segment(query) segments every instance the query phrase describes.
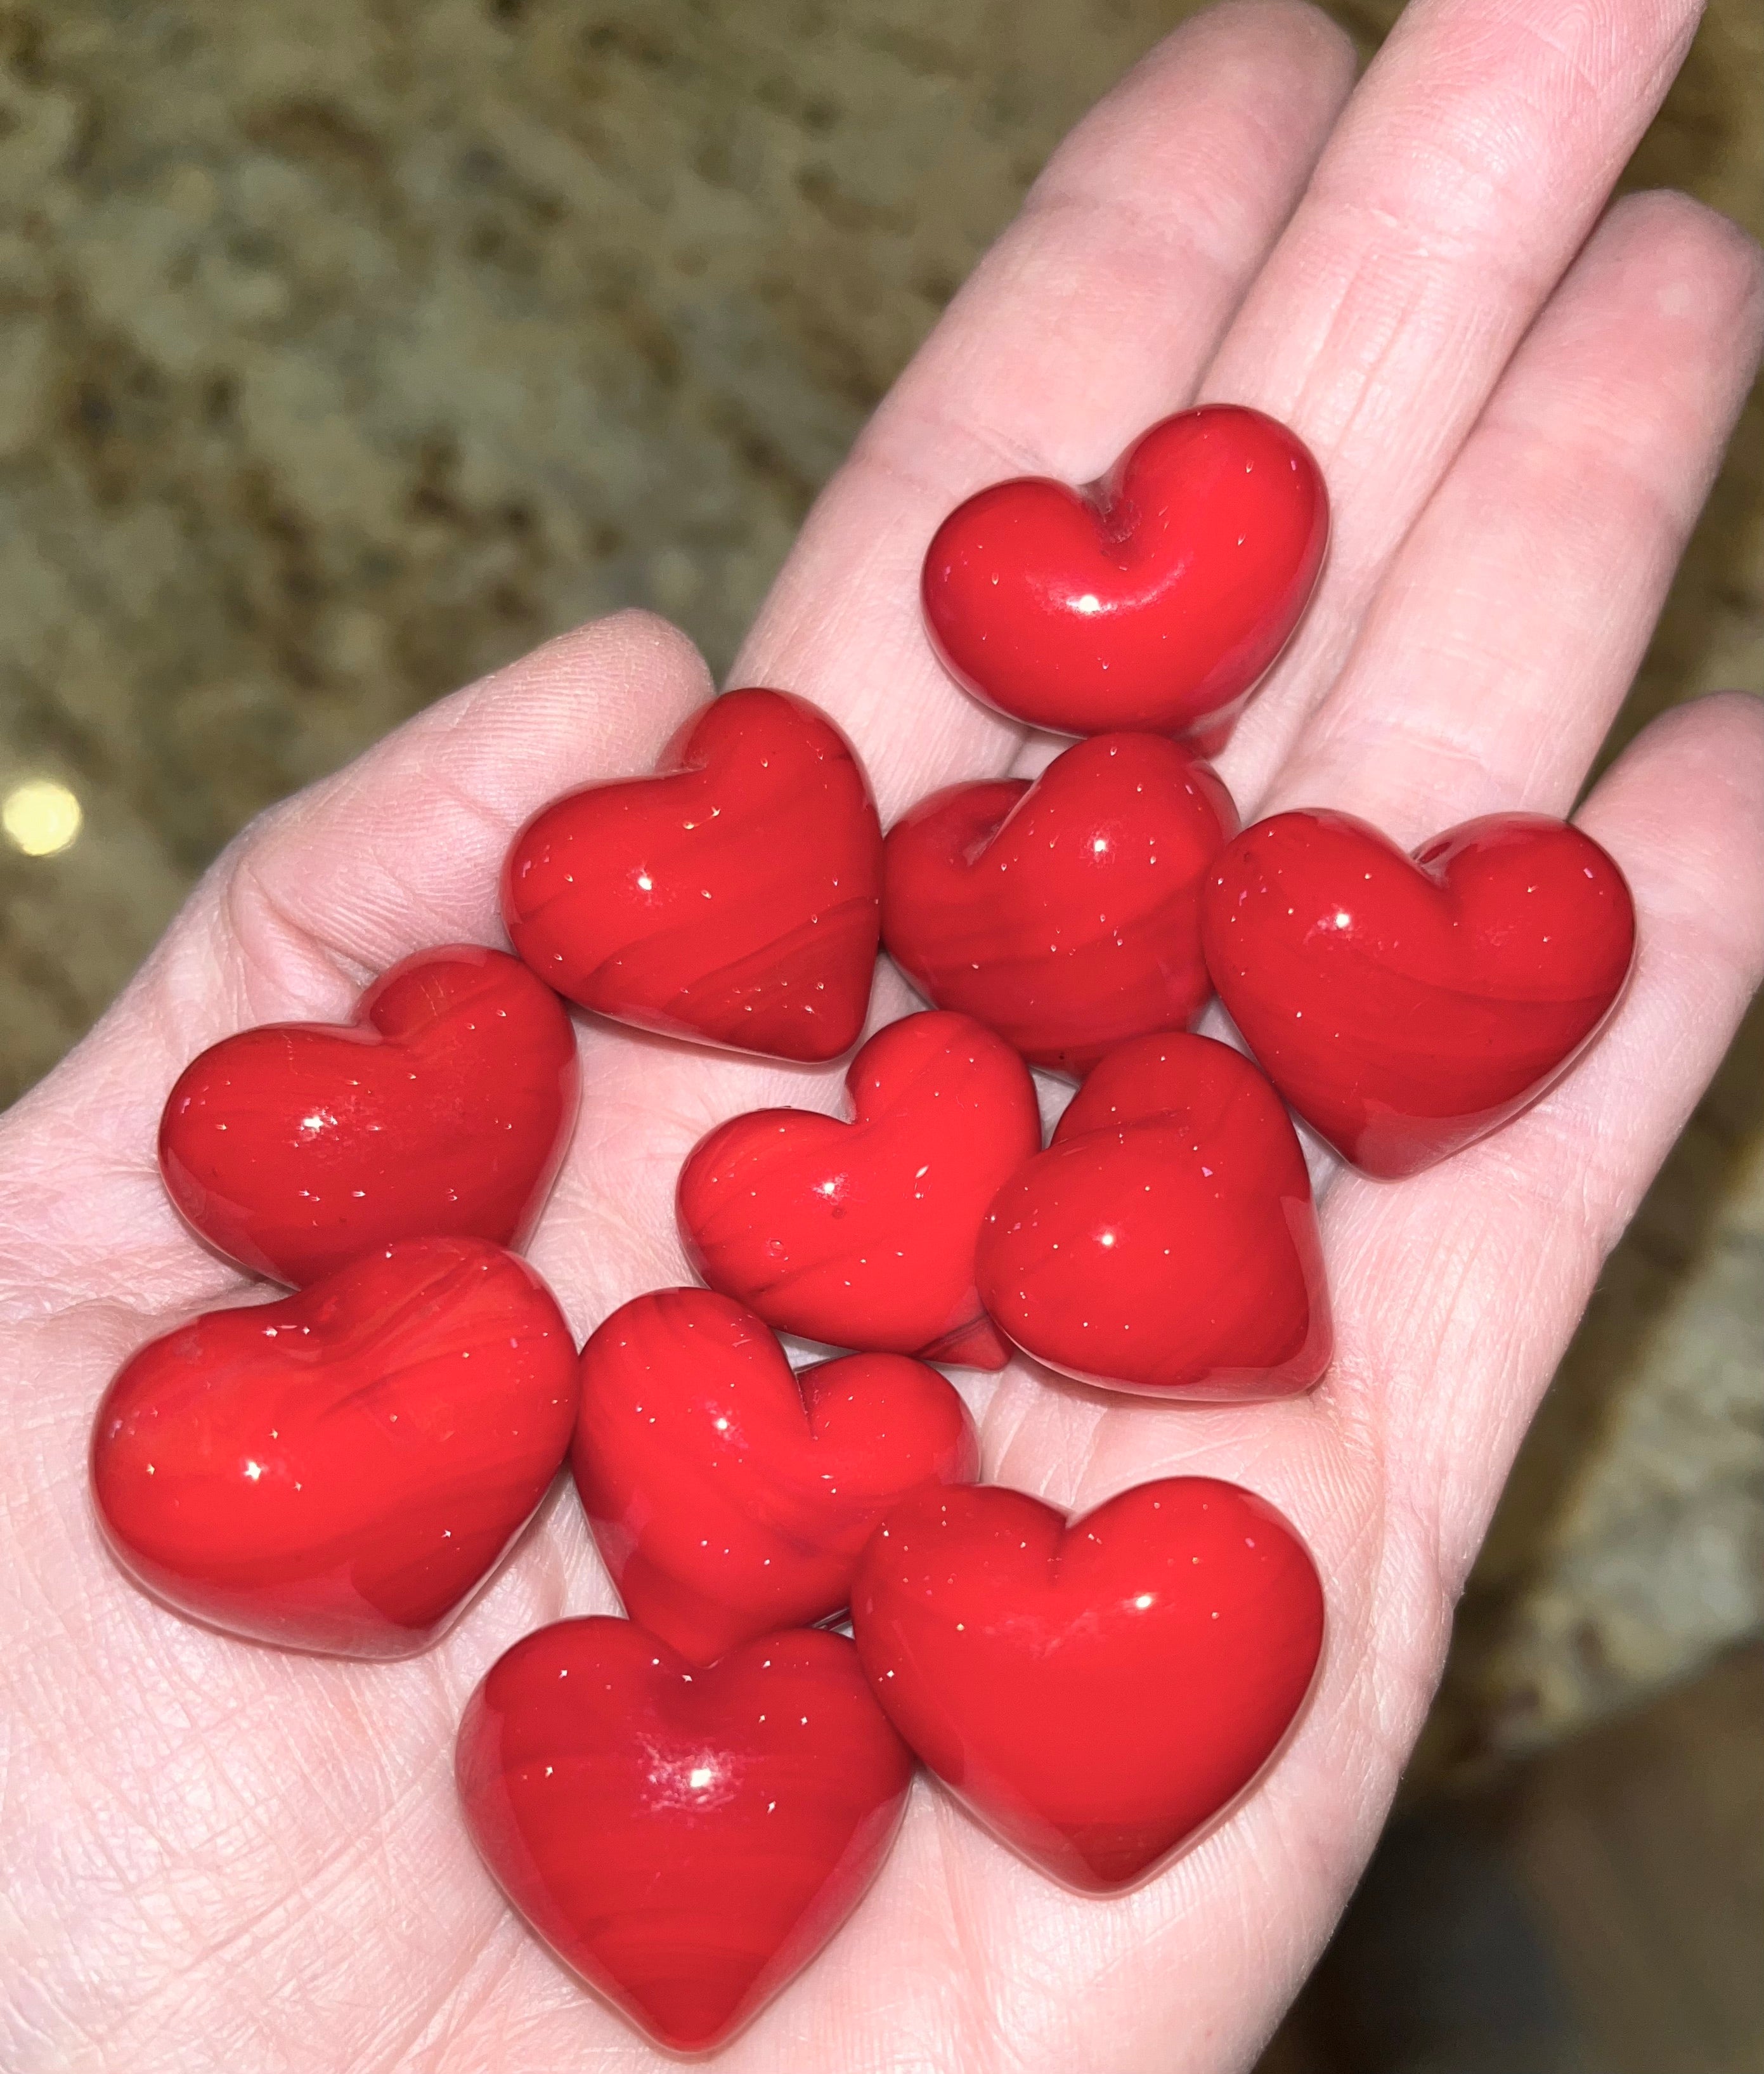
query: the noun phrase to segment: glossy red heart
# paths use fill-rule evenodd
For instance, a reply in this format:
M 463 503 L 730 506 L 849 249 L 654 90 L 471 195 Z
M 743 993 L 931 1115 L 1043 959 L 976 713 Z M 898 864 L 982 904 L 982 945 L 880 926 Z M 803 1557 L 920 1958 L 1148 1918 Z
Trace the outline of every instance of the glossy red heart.
M 859 1353 L 792 1373 L 781 1346 L 761 1320 L 730 1299 L 705 1290 L 679 1289 L 646 1294 L 617 1309 L 590 1338 L 581 1361 L 581 1407 L 571 1457 L 576 1485 L 604 1560 L 631 1617 L 690 1659 L 710 1663 L 747 1640 L 784 1627 L 809 1626 L 844 1610 L 858 1554 L 884 1510 L 921 1486 L 971 1481 L 978 1473 L 978 1444 L 962 1398 L 938 1371 L 898 1354 Z
M 1291 1105 L 1346 1159 L 1370 1174 L 1392 1179 L 1419 1171 L 1499 1127 L 1551 1086 L 1595 1038 L 1614 1009 L 1634 958 L 1634 903 L 1619 868 L 1599 845 L 1567 823 L 1527 814 L 1490 816 L 1445 832 L 1408 857 L 1366 822 L 1331 811 L 1281 813 L 1243 832 L 1218 859 L 1203 899 L 1203 945 L 1218 989 L 1243 1036 Z
M 696 715 L 663 752 L 656 775 L 592 785 L 553 802 L 525 826 L 509 852 L 501 885 L 504 919 L 517 951 L 544 980 L 582 1006 L 641 1028 L 744 1051 L 802 1060 L 833 1059 L 857 1041 L 867 1010 L 878 945 L 881 834 L 868 781 L 848 742 L 828 718 L 806 700 L 771 689 L 730 691 Z
M 567 1965 L 650 2036 L 675 2051 L 703 2051 L 726 2041 L 812 1958 L 854 1908 L 884 1858 L 904 1810 L 912 1758 L 870 1694 L 849 1641 L 825 1630 L 794 1630 L 750 1644 L 709 1670 L 696 1669 L 633 1622 L 601 1617 L 564 1621 L 527 1636 L 497 1661 L 468 1703 L 458 1739 L 455 1775 L 472 1838 L 509 1900 Z
M 793 1109 L 760 1110 L 733 1118 L 702 1139 L 683 1166 L 678 1188 L 678 1222 L 689 1258 L 707 1283 L 746 1304 L 774 1328 L 830 1345 L 998 1369 L 1008 1351 L 985 1316 L 975 1284 L 973 1253 L 983 1215 L 1000 1184 L 1040 1146 L 1040 1118 L 1032 1080 L 1010 1047 L 967 1017 L 929 1011 L 887 1025 L 860 1050 L 846 1076 L 853 1121 Z
M 1151 1394 L 1226 1399 L 1291 1394 L 1312 1386 L 1326 1370 L 1333 1345 L 1325 1278 L 1307 1170 L 1295 1131 L 1275 1091 L 1253 1064 L 1228 1047 L 1196 1035 L 1141 1038 L 1113 1051 L 1087 1078 L 1062 1117 L 1050 1146 L 1003 1186 L 987 1214 L 977 1256 L 978 1286 L 991 1316 L 1015 1342 L 1040 1361 L 1081 1381 Z
M 406 1241 L 375 1252 L 283 1300 L 208 1313 L 140 1349 L 112 1382 L 95 1420 L 90 1472 L 98 1518 L 115 1556 L 139 1584 L 178 1609 L 232 1633 L 289 1646 L 374 1659 L 408 1655 L 432 1642 L 501 1560 L 550 1486 L 568 1448 L 577 1398 L 575 1346 L 552 1296 L 527 1263 L 482 1241 L 440 1238 Z
M 885 946 L 915 985 L 934 1002 L 985 1022 L 1037 1066 L 1082 1076 L 1114 1045 L 1144 1033 L 1185 1029 L 1212 994 L 1199 941 L 1199 895 L 1210 865 L 1238 826 L 1230 795 L 1208 766 L 1168 739 L 1147 734 L 1109 734 L 1073 746 L 1038 778 L 952 786 L 917 804 L 888 834 L 884 851 L 883 928 Z
M 569 1018 L 553 993 L 507 953 L 467 944 L 421 951 L 389 969 L 364 994 L 349 1025 L 279 1024 L 246 1030 L 203 1051 L 178 1079 L 161 1117 L 158 1155 L 172 1202 L 202 1238 L 241 1266 L 297 1285 L 333 1271 L 365 1251 L 406 1237 L 462 1234 L 518 1246 L 536 1222 L 566 1149 L 577 1105 L 577 1051 Z
M 1119 729 L 1216 735 L 1280 653 L 1304 610 L 1321 569 L 1328 532 L 1327 492 L 1314 460 L 1292 432 L 1259 412 L 1213 404 L 1167 418 L 1140 436 L 1100 481 L 1082 489 L 1040 477 L 1002 481 L 965 502 L 939 527 L 925 560 L 921 589 L 926 622 L 939 656 L 958 683 L 998 709 L 1037 726 L 1080 735 Z
M 925 1494 L 892 1514 L 867 1547 L 853 1589 L 853 1625 L 860 1660 L 883 1706 L 909 1746 L 985 1825 L 1055 1878 L 1085 1892 L 1112 1892 L 1145 1878 L 1246 1791 L 1280 1743 L 1309 1689 L 1321 1650 L 1325 1603 L 1314 1564 L 1293 1529 L 1275 1508 L 1236 1485 L 1182 1477 L 1138 1485 L 1074 1520 L 1039 1500 L 994 1485 Z

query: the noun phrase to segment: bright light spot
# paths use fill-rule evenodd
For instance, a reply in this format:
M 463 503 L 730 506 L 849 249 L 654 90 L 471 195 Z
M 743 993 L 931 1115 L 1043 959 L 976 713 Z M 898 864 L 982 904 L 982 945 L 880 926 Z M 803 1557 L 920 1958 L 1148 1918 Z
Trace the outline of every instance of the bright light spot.
M 643 871 L 637 875 L 637 884 L 640 889 L 646 892 L 653 890 L 653 882 L 651 875 Z
M 1107 852 L 1109 846 L 1107 838 L 1102 837 L 1098 837 L 1093 839 L 1092 845 L 1093 853 L 1100 854 Z
M 701 1791 L 711 1785 L 715 1775 L 714 1768 L 707 1764 L 691 1767 L 688 1774 L 688 1783 L 690 1789 Z
M 1136 1609 L 1141 1610 L 1149 1609 L 1154 1603 L 1154 1595 L 1149 1593 L 1142 1593 L 1135 1597 L 1132 1603 Z
M 1099 599 L 1094 593 L 1086 593 L 1078 597 L 1074 602 L 1074 609 L 1081 614 L 1090 616 L 1099 613 L 1102 608 Z
M 249 1480 L 255 1481 L 260 1479 L 264 1471 L 264 1465 L 253 1460 L 248 1459 L 245 1465 L 245 1473 Z
M 0 826 L 14 847 L 27 856 L 41 857 L 58 853 L 70 847 L 78 837 L 84 817 L 77 797 L 66 786 L 51 779 L 32 779 L 14 787 L 0 803 Z
M 1352 915 L 1347 911 L 1337 911 L 1333 918 L 1334 926 L 1338 929 L 1344 929 L 1351 926 Z
M 1115 1245 L 1117 1235 L 1111 1231 L 1100 1234 L 1099 1242 L 1104 1248 L 1111 1248 Z

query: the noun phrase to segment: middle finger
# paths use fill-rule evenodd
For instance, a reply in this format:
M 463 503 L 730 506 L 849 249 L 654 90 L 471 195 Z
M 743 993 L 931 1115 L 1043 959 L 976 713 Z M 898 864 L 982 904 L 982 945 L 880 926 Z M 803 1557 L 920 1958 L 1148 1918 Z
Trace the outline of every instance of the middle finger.
M 813 510 L 737 662 L 736 681 L 777 684 L 814 699 L 847 730 L 865 759 L 886 820 L 932 786 L 1004 771 L 1023 731 L 958 690 L 935 659 L 921 625 L 917 575 L 928 541 L 950 508 L 990 481 L 1027 472 L 1082 479 L 1101 473 L 1123 444 L 1148 422 L 1181 407 L 1300 194 L 1352 81 L 1353 55 L 1341 33 L 1310 8 L 1239 1 L 1199 16 L 1172 35 L 1080 124 L 1056 154 L 1018 219 L 994 246 L 904 374 Z

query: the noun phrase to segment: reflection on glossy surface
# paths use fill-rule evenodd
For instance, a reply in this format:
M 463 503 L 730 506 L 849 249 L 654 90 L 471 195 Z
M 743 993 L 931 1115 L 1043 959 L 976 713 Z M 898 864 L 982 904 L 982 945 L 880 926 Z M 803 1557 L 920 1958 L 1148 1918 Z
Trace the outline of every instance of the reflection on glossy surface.
M 117 1560 L 149 1590 L 178 1609 L 236 1634 L 287 1646 L 369 1658 L 406 1655 L 432 1642 L 505 1551 L 553 1481 L 569 1443 L 577 1396 L 575 1345 L 550 1292 L 527 1264 L 490 1245 L 462 1238 L 404 1241 L 278 1302 L 210 1313 L 141 1349 L 120 1371 L 99 1408 L 93 1440 L 92 1484 L 99 1518 Z
M 1566 823 L 1535 815 L 1494 815 L 1445 832 L 1409 857 L 1366 822 L 1329 810 L 1285 812 L 1245 830 L 1219 858 L 1203 899 L 1204 947 L 1214 981 L 1243 1036 L 1293 1108 L 1347 1159 L 1368 1172 L 1391 1179 L 1417 1171 L 1488 1134 L 1543 1093 L 1597 1035 L 1618 1002 L 1634 958 L 1634 903 L 1618 866 L 1594 841 Z
M 656 776 L 592 785 L 553 802 L 529 823 L 511 847 L 502 877 L 503 915 L 517 951 L 544 980 L 581 1006 L 640 1027 L 741 1051 L 802 1060 L 831 1060 L 856 1042 L 867 1009 L 878 944 L 881 834 L 867 779 L 850 745 L 833 723 L 807 701 L 780 692 L 755 688 L 727 692 L 690 721 L 662 754 Z
M 657 2042 L 679 2051 L 711 2048 L 747 2022 L 818 1951 L 853 1909 L 884 1859 L 904 1808 L 912 1759 L 868 1692 L 850 1642 L 830 1632 L 793 1630 L 752 1643 L 708 1671 L 696 1670 L 632 1622 L 592 1617 L 563 1622 L 524 1638 L 495 1663 L 469 1702 L 459 1735 L 455 1770 L 468 1824 L 477 1848 L 514 1906 L 566 1964 Z
M 1217 404 L 1171 416 L 1140 436 L 1100 482 L 1080 490 L 1046 478 L 1022 478 L 993 485 L 958 507 L 934 536 L 923 568 L 922 598 L 929 630 L 945 665 L 965 688 L 1007 713 L 1053 731 L 1087 735 L 1118 729 L 1215 735 L 1273 661 L 1303 612 L 1321 567 L 1328 533 L 1327 494 L 1315 461 L 1293 433 L 1258 412 Z
M 854 1630 L 863 1665 L 887 1712 L 918 1755 L 991 1829 L 1057 1879 L 1085 1891 L 1108 1892 L 1138 1882 L 1234 1800 L 1274 1753 L 1309 1690 L 1321 1648 L 1324 1600 L 1313 1563 L 1292 1527 L 1274 1508 L 1238 1485 L 1186 1477 L 1140 1484 L 1074 1521 L 1037 1499 L 993 1485 L 923 1496 L 892 1514 L 867 1548 L 853 1589 Z
M 690 1259 L 707 1283 L 746 1303 L 774 1327 L 834 1345 L 902 1353 L 984 1369 L 1002 1367 L 1008 1350 L 983 1313 L 974 1279 L 975 1246 L 982 1218 L 999 1185 L 1040 1147 L 1040 1120 L 1032 1079 L 1012 1048 L 969 1018 L 932 1011 L 887 1025 L 856 1056 L 847 1076 L 853 1122 L 790 1109 L 756 1112 L 733 1118 L 703 1138 L 683 1167 L 677 1192 L 680 1227 Z
M 576 1109 L 578 1080 L 575 1033 L 557 997 L 507 953 L 469 944 L 419 951 L 387 971 L 363 996 L 351 1025 L 286 1024 L 249 1029 L 202 1052 L 176 1082 L 161 1118 L 159 1159 L 167 1192 L 185 1219 L 215 1248 L 245 1267 L 296 1285 L 332 1271 L 366 1250 L 403 1238 L 454 1233 L 518 1246 L 535 1223 L 564 1154 Z
M 1276 1093 L 1252 1063 L 1230 1047 L 1197 1035 L 1144 1038 L 1117 1048 L 1090 1075 L 1064 1113 L 1050 1146 L 1004 1185 L 987 1214 L 976 1260 L 980 1290 L 991 1316 L 1018 1345 L 1049 1365 L 1082 1381 L 1150 1394 L 1220 1399 L 1290 1394 L 1313 1386 L 1328 1367 L 1333 1342 L 1326 1284 L 1309 1179 L 1296 1135 Z
M 1034 1064 L 1080 1076 L 1113 1045 L 1139 1035 L 1186 1028 L 1212 994 L 1199 943 L 1199 895 L 1210 864 L 1238 825 L 1229 794 L 1208 765 L 1161 736 L 1113 733 L 1072 746 L 1034 781 L 1015 779 L 949 787 L 917 804 L 889 832 L 884 849 L 883 922 L 885 945 L 912 981 L 936 1004 L 975 1016 L 1004 1036 Z
M 977 1443 L 962 1398 L 936 1370 L 896 1354 L 859 1354 L 793 1374 L 772 1332 L 740 1305 L 708 1291 L 683 1289 L 649 1293 L 616 1310 L 591 1337 L 583 1354 L 581 1411 L 571 1460 L 578 1489 L 608 1569 L 632 1617 L 694 1661 L 708 1662 L 760 1634 L 827 1618 L 847 1605 L 852 1568 L 881 1512 L 921 1485 L 968 1481 L 978 1473 Z

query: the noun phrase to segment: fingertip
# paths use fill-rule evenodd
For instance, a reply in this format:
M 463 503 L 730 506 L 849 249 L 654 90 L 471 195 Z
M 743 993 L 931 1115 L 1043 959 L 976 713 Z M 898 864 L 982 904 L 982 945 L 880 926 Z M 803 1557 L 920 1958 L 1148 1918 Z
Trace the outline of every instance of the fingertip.
M 418 714 L 338 774 L 266 814 L 229 849 L 209 882 L 222 915 L 225 953 L 276 981 L 253 1012 L 314 1014 L 344 968 L 376 972 L 424 941 L 498 940 L 497 874 L 505 849 L 520 827 L 550 799 L 581 784 L 644 774 L 685 719 L 714 692 L 707 668 L 688 638 L 653 613 L 628 609 L 577 626 Z
M 1222 0 L 1172 30 L 1135 66 L 1060 146 L 1030 191 L 1028 205 L 1035 209 L 1073 199 L 1107 200 L 1157 192 L 1156 170 L 1161 159 L 1192 152 L 1200 114 L 1255 109 L 1269 135 L 1268 157 L 1290 157 L 1294 176 L 1308 169 L 1354 85 L 1358 60 L 1351 37 L 1308 0 Z M 1207 101 L 1196 106 L 1196 80 L 1209 82 Z
M 557 634 L 533 651 L 437 704 L 367 755 L 369 763 L 407 766 L 425 758 L 480 795 L 502 802 L 550 794 L 594 779 L 643 771 L 690 713 L 714 696 L 715 686 L 703 659 L 688 637 L 654 613 L 632 607 Z
M 1221 55 L 1233 51 L 1265 67 L 1279 66 L 1292 84 L 1310 83 L 1320 95 L 1337 102 L 1345 98 L 1358 73 L 1359 56 L 1353 35 L 1321 9 L 1306 0 L 1218 0 L 1167 35 L 1144 63 L 1148 68 L 1180 53 L 1192 59 L 1197 44 L 1213 43 Z
M 1249 20 L 1272 43 L 1277 43 L 1298 68 L 1339 99 L 1344 99 L 1357 78 L 1360 64 L 1359 52 L 1354 36 L 1334 19 L 1308 0 L 1225 0 L 1210 13 Z
M 1360 76 L 1360 54 L 1350 34 L 1309 0 L 1223 0 L 1193 26 L 1207 23 L 1225 40 L 1239 62 L 1252 67 L 1264 86 L 1265 123 L 1271 148 L 1290 147 L 1298 138 L 1313 160 L 1321 152 Z
M 1595 788 L 1576 820 L 1615 856 L 1631 883 L 1644 929 L 1670 928 L 1700 946 L 1704 957 L 1732 968 L 1748 994 L 1764 972 L 1764 700 L 1744 691 L 1724 691 L 1686 701 L 1658 717 L 1630 745 Z
M 715 687 L 708 667 L 693 641 L 669 621 L 647 609 L 629 606 L 554 635 L 530 653 L 496 672 L 474 690 L 498 701 L 507 696 L 529 697 L 539 690 L 599 709 L 607 706 L 609 693 L 627 696 L 640 689 L 645 695 L 640 704 L 652 713 L 657 700 L 678 709 L 678 717 L 714 696 Z
M 1755 783 L 1764 771 L 1764 696 L 1738 688 L 1728 688 L 1688 700 L 1668 710 L 1653 726 L 1666 730 L 1678 726 L 1691 731 L 1698 739 L 1736 750 L 1751 764 L 1751 776 Z
M 1606 225 L 1645 226 L 1651 233 L 1663 234 L 1707 248 L 1715 257 L 1725 261 L 1739 277 L 1754 283 L 1764 275 L 1764 251 L 1758 240 L 1731 216 L 1680 189 L 1661 188 L 1640 190 L 1618 197 L 1606 213 Z
M 1751 351 L 1757 353 L 1758 333 L 1764 328 L 1764 249 L 1743 227 L 1723 213 L 1679 190 L 1655 188 L 1624 196 L 1609 209 L 1593 242 L 1619 259 L 1651 264 L 1663 277 L 1656 291 L 1667 314 L 1693 316 L 1699 323 L 1717 325 L 1726 317 L 1752 331 Z
M 714 688 L 708 667 L 693 639 L 670 621 L 646 607 L 629 606 L 616 611 L 584 630 L 597 632 L 608 641 L 629 651 L 634 657 L 652 667 L 666 669 L 690 680 L 694 688 L 708 696 Z
M 1589 810 L 1636 795 L 1659 795 L 1662 808 L 1680 815 L 1699 794 L 1750 806 L 1764 794 L 1764 697 L 1741 689 L 1725 689 L 1690 699 L 1673 706 L 1650 722 L 1619 756 L 1589 800 Z

